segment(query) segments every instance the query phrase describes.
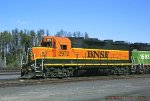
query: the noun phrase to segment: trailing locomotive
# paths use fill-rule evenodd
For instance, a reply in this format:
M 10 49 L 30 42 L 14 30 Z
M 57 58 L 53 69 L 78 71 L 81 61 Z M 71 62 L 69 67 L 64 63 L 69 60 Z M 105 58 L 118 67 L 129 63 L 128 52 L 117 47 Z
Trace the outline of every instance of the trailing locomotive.
M 45 36 L 42 40 L 40 46 L 28 49 L 28 56 L 27 54 L 28 59 L 26 63 L 22 65 L 21 72 L 21 77 L 35 78 L 36 77 L 67 77 L 76 76 L 80 74 L 80 71 L 98 71 L 102 73 L 106 73 L 109 75 L 119 75 L 123 74 L 126 75 L 134 73 L 150 73 L 150 45 L 146 44 L 130 44 L 123 41 L 118 41 L 106 40 L 102 41 L 97 39 L 92 38 L 86 39 L 82 38 L 76 38 L 72 37 L 68 38 L 62 37 L 49 36 Z

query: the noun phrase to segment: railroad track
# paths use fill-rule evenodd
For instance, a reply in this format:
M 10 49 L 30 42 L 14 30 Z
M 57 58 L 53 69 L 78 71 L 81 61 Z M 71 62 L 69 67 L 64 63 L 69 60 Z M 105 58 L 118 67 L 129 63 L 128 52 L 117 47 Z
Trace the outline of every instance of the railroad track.
M 20 72 L 20 69 L 10 69 L 0 68 L 0 73 L 3 72 Z
M 5 71 L 7 72 L 0 72 L 0 75 L 20 75 L 20 72 L 11 72 Z
M 142 75 L 137 75 L 121 76 L 100 76 L 84 77 L 77 77 L 67 78 L 59 79 L 55 78 L 39 79 L 29 79 L 31 80 L 27 79 L 18 79 L 2 80 L 0 82 L 0 87 L 8 87 L 23 86 L 36 85 L 51 84 L 63 83 L 68 82 L 75 82 L 86 81 L 105 80 L 121 79 L 129 79 L 144 78 L 149 78 L 150 76 L 150 74 L 140 74 Z

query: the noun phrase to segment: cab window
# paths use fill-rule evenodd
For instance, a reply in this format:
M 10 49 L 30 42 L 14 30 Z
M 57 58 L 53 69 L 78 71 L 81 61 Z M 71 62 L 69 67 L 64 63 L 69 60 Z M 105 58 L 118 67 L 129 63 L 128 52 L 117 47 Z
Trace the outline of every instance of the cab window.
M 51 38 L 47 38 L 45 43 L 44 41 L 42 44 L 42 46 L 47 47 L 52 47 L 52 39 Z
M 60 49 L 63 50 L 67 50 L 67 45 L 60 45 Z

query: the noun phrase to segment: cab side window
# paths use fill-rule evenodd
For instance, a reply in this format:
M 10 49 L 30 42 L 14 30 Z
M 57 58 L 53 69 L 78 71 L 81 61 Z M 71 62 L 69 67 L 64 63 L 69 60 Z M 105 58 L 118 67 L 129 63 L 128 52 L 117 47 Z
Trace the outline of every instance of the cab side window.
M 52 47 L 52 40 L 53 39 L 50 38 L 46 39 L 46 41 L 43 46 L 48 47 Z
M 63 50 L 67 50 L 67 45 L 60 45 L 60 49 Z

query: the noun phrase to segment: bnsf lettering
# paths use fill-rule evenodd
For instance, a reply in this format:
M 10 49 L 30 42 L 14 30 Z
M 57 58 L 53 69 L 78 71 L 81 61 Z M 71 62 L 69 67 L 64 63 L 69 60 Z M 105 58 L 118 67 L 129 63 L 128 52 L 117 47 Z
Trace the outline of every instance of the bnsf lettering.
M 108 58 L 108 56 L 109 52 L 107 51 L 88 51 L 88 58 Z

